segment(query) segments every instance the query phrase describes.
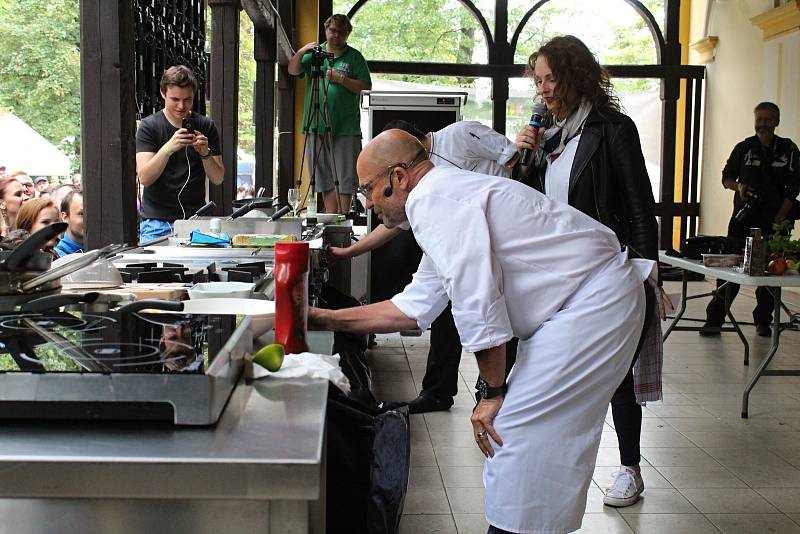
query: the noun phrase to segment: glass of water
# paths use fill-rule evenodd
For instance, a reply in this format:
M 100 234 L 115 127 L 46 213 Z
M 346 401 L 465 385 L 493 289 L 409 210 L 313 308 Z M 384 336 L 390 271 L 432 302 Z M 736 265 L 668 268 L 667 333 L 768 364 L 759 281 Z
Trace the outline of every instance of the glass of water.
M 296 217 L 298 213 L 298 209 L 302 200 L 301 195 L 301 190 L 298 188 L 292 188 L 287 190 L 287 200 L 289 204 L 293 210 L 293 215 Z

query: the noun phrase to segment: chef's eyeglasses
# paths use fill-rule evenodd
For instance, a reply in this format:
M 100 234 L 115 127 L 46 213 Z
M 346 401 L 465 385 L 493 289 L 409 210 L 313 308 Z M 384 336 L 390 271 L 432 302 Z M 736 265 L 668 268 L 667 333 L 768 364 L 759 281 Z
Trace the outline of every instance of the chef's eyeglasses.
M 374 186 L 373 184 L 387 172 L 391 183 L 391 174 L 397 166 L 407 170 L 425 159 L 426 152 L 424 148 L 419 151 L 411 162 L 407 163 L 400 162 L 394 163 L 388 166 L 382 171 L 373 177 L 370 181 L 363 185 L 358 186 L 357 191 L 363 195 L 367 200 L 371 200 L 372 193 Z

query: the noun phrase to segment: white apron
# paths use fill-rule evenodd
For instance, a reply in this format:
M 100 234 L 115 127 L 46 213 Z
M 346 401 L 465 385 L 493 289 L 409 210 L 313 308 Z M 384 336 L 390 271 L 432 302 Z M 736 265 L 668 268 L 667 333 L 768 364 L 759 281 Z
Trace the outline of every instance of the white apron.
M 515 533 L 560 534 L 580 528 L 609 400 L 629 369 L 642 327 L 644 312 L 643 274 L 621 254 L 618 261 L 589 279 L 550 320 L 544 322 L 531 338 L 520 340 L 515 366 L 508 380 L 508 391 L 494 426 L 506 445 L 501 447 L 494 446 L 496 454 L 485 462 L 484 479 L 486 490 L 485 516 L 490 525 Z M 630 280 L 623 291 L 618 288 L 620 279 Z

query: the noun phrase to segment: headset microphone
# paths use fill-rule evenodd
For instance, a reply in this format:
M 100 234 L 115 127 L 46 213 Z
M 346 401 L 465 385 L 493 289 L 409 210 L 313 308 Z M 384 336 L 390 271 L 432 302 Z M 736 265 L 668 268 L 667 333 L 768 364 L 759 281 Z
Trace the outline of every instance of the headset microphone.
M 384 197 L 390 197 L 393 193 L 393 188 L 391 180 L 391 174 L 390 172 L 388 179 L 389 177 L 389 184 L 385 189 L 384 187 L 383 193 Z

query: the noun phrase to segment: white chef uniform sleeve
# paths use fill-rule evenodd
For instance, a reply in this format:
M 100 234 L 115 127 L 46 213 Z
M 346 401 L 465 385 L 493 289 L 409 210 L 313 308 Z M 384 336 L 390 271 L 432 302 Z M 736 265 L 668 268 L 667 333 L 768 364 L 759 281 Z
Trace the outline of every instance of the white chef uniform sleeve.
M 415 236 L 422 249 L 428 254 L 451 301 L 454 318 L 464 350 L 474 352 L 495 347 L 510 340 L 513 335 L 503 292 L 501 267 L 493 251 L 487 215 L 479 205 L 431 194 L 416 198 L 406 206 Z
M 424 253 L 418 268 L 411 281 L 401 293 L 391 298 L 391 302 L 396 306 L 407 316 L 415 320 L 421 330 L 425 331 L 447 306 L 449 300 L 441 281 L 430 258 Z
M 471 142 L 467 143 L 468 151 L 473 158 L 494 161 L 501 165 L 506 165 L 517 152 L 516 144 L 503 135 L 497 132 L 491 128 L 481 123 L 476 122 L 468 127 Z

